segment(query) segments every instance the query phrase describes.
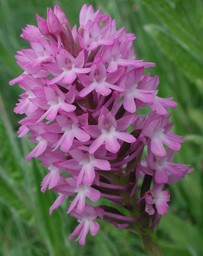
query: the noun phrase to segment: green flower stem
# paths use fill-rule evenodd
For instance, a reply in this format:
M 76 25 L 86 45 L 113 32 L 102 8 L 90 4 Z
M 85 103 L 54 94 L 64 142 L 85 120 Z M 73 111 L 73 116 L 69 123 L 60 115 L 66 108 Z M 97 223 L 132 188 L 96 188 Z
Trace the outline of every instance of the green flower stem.
M 151 256 L 163 256 L 163 253 L 162 253 L 157 241 L 156 240 L 152 233 L 142 233 L 141 235 L 143 243 L 145 249 L 146 255 Z

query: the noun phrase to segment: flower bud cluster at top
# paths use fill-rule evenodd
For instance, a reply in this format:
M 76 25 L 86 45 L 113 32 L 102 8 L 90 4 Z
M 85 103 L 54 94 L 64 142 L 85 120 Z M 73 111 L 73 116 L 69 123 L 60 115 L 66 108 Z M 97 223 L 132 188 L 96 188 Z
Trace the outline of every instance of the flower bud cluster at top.
M 173 163 L 174 152 L 179 151 L 183 138 L 171 132 L 172 124 L 169 120 L 168 108 L 176 108 L 176 104 L 172 98 L 162 98 L 157 95 L 158 76 L 151 77 L 149 73 L 144 72 L 146 68 L 153 67 L 153 63 L 137 59 L 133 49 L 134 34 L 126 33 L 125 28 L 116 29 L 116 21 L 106 14 L 102 14 L 101 9 L 95 12 L 92 6 L 83 5 L 79 18 L 79 28 L 75 25 L 72 29 L 65 15 L 59 6 L 47 9 L 47 20 L 37 15 L 37 26 L 27 25 L 23 30 L 21 37 L 29 42 L 31 48 L 18 51 L 16 57 L 17 63 L 24 71 L 20 76 L 10 81 L 11 85 L 18 83 L 20 88 L 24 90 L 14 110 L 17 114 L 26 114 L 24 118 L 20 121 L 19 138 L 30 132 L 30 138 L 37 146 L 28 154 L 27 159 L 39 158 L 48 171 L 42 181 L 41 188 L 42 192 L 51 189 L 58 193 L 58 197 L 50 208 L 50 214 L 68 198 L 69 207 L 66 212 L 78 220 L 79 224 L 69 238 L 77 236 L 80 244 L 84 245 L 88 232 L 94 235 L 98 232 L 100 227 L 97 221 L 100 218 L 113 224 L 119 228 L 128 228 L 137 223 L 143 223 L 147 217 L 147 228 L 153 228 L 159 220 L 160 216 L 165 214 L 168 208 L 169 192 L 164 189 L 164 185 L 177 182 L 192 170 L 186 164 Z M 139 111 L 148 107 L 148 114 Z M 111 201 L 111 205 L 105 203 Z

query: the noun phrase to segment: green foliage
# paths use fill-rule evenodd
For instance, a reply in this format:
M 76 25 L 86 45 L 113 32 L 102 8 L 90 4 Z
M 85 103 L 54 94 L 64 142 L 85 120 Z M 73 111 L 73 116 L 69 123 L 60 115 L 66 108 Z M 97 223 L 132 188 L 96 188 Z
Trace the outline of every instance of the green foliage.
M 20 73 L 13 56 L 18 49 L 28 46 L 19 36 L 23 27 L 27 24 L 36 24 L 35 13 L 45 16 L 46 7 L 52 6 L 56 3 L 62 6 L 69 18 L 71 25 L 78 22 L 78 13 L 83 3 L 91 3 L 97 8 L 101 8 L 117 19 L 119 27 L 126 26 L 128 31 L 136 34 L 137 38 L 135 48 L 138 57 L 150 61 L 156 62 L 156 67 L 151 73 L 160 75 L 160 96 L 165 97 L 174 96 L 178 104 L 178 109 L 172 112 L 175 125 L 174 131 L 185 136 L 186 141 L 180 153 L 176 157 L 177 161 L 188 163 L 194 168 L 194 172 L 190 174 L 179 184 L 170 186 L 171 194 L 171 207 L 168 214 L 162 218 L 157 233 L 164 255 L 203 255 L 203 239 L 202 235 L 203 223 L 203 156 L 203 55 L 203 4 L 201 0 L 192 1 L 188 0 L 123 0 L 99 1 L 45 0 L 18 0 L 0 0 L 0 15 L 1 19 L 0 32 L 0 77 L 1 81 L 0 98 L 0 226 L 0 244 L 2 256 L 39 255 L 96 255 L 119 256 L 144 255 L 140 238 L 124 230 L 118 230 L 110 225 L 101 223 L 101 232 L 95 237 L 88 237 L 86 247 L 81 249 L 76 242 L 68 242 L 68 235 L 77 223 L 66 215 L 66 208 L 57 209 L 50 217 L 47 211 L 57 195 L 49 192 L 44 194 L 40 193 L 40 184 L 44 171 L 38 161 L 25 162 L 25 156 L 32 147 L 26 138 L 19 142 L 16 133 L 19 117 L 12 112 L 20 91 L 16 86 L 8 87 L 8 81 Z

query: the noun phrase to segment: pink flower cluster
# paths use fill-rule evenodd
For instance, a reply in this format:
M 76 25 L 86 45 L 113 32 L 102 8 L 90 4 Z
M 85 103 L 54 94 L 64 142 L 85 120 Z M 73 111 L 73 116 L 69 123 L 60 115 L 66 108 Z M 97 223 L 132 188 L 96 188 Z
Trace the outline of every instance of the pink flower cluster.
M 10 81 L 11 86 L 17 82 L 23 91 L 14 112 L 26 116 L 20 121 L 19 138 L 30 132 L 30 138 L 36 145 L 28 155 L 26 159 L 39 158 L 48 171 L 42 182 L 41 187 L 42 192 L 51 189 L 58 193 L 58 197 L 50 208 L 50 214 L 66 200 L 69 205 L 67 212 L 78 220 L 79 224 L 69 238 L 77 236 L 80 244 L 84 245 L 88 232 L 94 235 L 98 232 L 100 227 L 97 221 L 99 218 L 114 224 L 118 228 L 129 228 L 137 222 L 143 223 L 143 219 L 148 218 L 148 228 L 153 227 L 161 215 L 165 214 L 168 208 L 169 192 L 163 188 L 165 184 L 175 183 L 192 170 L 186 165 L 173 162 L 174 152 L 179 151 L 183 138 L 171 132 L 172 124 L 169 120 L 168 108 L 176 108 L 176 104 L 172 98 L 162 98 L 157 95 L 158 77 L 151 77 L 149 72 L 145 73 L 145 68 L 153 67 L 153 63 L 138 60 L 133 49 L 134 34 L 127 33 L 125 28 L 116 29 L 116 21 L 106 14 L 102 14 L 101 9 L 95 12 L 92 6 L 84 5 L 81 10 L 79 20 L 79 27 L 75 26 L 71 28 L 65 14 L 59 6 L 47 9 L 47 20 L 37 15 L 38 26 L 28 25 L 24 28 L 21 37 L 29 42 L 30 48 L 18 51 L 16 57 L 18 64 L 24 71 L 20 76 Z M 111 201 L 111 205 L 105 203 Z

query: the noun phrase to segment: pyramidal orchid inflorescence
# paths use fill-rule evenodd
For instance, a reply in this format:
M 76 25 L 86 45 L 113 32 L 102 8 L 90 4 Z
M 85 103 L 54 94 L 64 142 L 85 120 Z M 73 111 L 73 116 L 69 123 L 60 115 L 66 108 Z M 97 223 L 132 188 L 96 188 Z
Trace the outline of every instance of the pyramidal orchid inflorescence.
M 10 81 L 11 86 L 17 82 L 23 91 L 14 111 L 25 116 L 20 122 L 19 137 L 31 134 L 30 138 L 36 145 L 28 155 L 27 160 L 38 157 L 47 168 L 47 175 L 42 179 L 41 188 L 42 192 L 52 188 L 59 196 L 50 208 L 50 214 L 64 202 L 68 205 L 67 213 L 76 218 L 79 224 L 69 237 L 71 239 L 76 236 L 81 245 L 85 244 L 87 234 L 95 235 L 99 230 L 98 218 L 109 222 L 120 228 L 137 228 L 137 232 L 144 229 L 153 229 L 161 217 L 168 211 L 170 196 L 164 185 L 177 182 L 192 170 L 187 165 L 173 162 L 174 153 L 180 150 L 183 138 L 170 131 L 173 125 L 169 120 L 168 108 L 176 108 L 176 104 L 172 98 L 162 98 L 158 96 L 159 76 L 151 77 L 145 68 L 154 67 L 153 63 L 137 59 L 133 49 L 135 35 L 126 32 L 125 27 L 117 30 L 116 21 L 106 14 L 102 14 L 101 9 L 95 12 L 92 6 L 83 5 L 79 18 L 79 26 L 70 27 L 68 20 L 60 7 L 48 8 L 47 13 L 47 20 L 37 15 L 37 26 L 27 25 L 23 30 L 21 37 L 29 42 L 30 48 L 18 51 L 16 57 L 18 64 L 24 71 L 20 76 Z

